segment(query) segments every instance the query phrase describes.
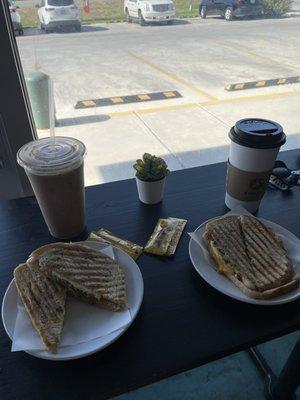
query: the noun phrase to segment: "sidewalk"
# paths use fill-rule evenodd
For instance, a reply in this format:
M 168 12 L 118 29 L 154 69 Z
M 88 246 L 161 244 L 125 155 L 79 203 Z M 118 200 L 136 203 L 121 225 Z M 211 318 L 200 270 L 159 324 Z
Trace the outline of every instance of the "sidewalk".
M 132 165 L 144 152 L 149 152 L 165 158 L 171 170 L 175 170 L 224 161 L 228 158 L 228 132 L 231 126 L 239 119 L 247 117 L 256 117 L 272 119 L 282 124 L 287 135 L 287 142 L 282 150 L 300 147 L 300 131 L 299 94 L 291 92 L 277 97 L 275 93 L 267 97 L 238 101 L 226 101 L 204 106 L 199 103 L 183 104 L 179 103 L 168 107 L 157 107 L 153 106 L 135 111 L 120 111 L 100 114 L 106 110 L 93 109 L 94 114 L 64 120 L 62 126 L 56 128 L 56 135 L 72 136 L 83 141 L 87 147 L 87 154 L 85 168 L 86 185 L 93 185 L 106 182 L 130 178 L 134 176 Z M 39 138 L 49 135 L 48 131 L 39 131 Z M 82 118 L 82 124 L 78 119 Z

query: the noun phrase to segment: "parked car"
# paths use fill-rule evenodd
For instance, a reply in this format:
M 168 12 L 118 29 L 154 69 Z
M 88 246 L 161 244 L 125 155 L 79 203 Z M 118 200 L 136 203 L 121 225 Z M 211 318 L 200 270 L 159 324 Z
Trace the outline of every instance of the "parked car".
M 165 22 L 172 25 L 175 17 L 175 8 L 174 4 L 172 0 L 124 0 L 124 13 L 126 17 L 126 22 L 131 22 L 134 20 L 138 20 L 140 25 L 144 25 L 150 22 Z
M 41 4 L 37 5 L 38 11 L 38 15 L 41 29 L 44 29 L 46 33 L 50 31 L 58 28 L 67 27 L 73 27 L 77 31 L 81 31 L 81 25 L 80 16 L 76 5 L 73 0 L 41 0 Z
M 243 17 L 256 16 L 261 15 L 262 11 L 261 0 L 200 0 L 199 13 L 201 18 L 206 18 L 207 15 L 214 15 L 218 14 L 225 18 L 225 20 L 231 20 L 235 17 Z
M 21 23 L 21 19 L 20 15 L 17 10 L 19 9 L 19 7 L 14 5 L 11 0 L 7 0 L 10 12 L 10 14 L 14 30 L 15 31 L 19 33 L 19 35 L 23 35 L 23 28 Z

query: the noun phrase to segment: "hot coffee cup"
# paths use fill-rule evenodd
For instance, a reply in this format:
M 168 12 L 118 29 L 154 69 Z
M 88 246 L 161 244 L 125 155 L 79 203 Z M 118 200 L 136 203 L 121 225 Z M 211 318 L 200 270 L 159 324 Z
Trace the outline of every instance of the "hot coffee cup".
M 239 121 L 230 129 L 229 136 L 231 140 L 227 172 L 225 204 L 231 209 L 241 206 L 253 213 L 258 209 L 267 187 L 270 175 L 280 148 L 287 141 L 282 126 L 273 121 L 256 118 L 251 119 L 243 119 Z

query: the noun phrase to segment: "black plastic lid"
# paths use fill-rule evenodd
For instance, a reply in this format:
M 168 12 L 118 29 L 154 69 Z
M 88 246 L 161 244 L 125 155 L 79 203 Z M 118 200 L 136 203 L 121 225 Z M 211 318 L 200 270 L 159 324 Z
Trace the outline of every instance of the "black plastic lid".
M 281 125 L 273 121 L 256 118 L 246 118 L 238 121 L 235 126 L 230 129 L 229 136 L 232 141 L 240 145 L 253 148 L 263 149 L 276 148 L 282 146 L 286 140 L 286 136 Z

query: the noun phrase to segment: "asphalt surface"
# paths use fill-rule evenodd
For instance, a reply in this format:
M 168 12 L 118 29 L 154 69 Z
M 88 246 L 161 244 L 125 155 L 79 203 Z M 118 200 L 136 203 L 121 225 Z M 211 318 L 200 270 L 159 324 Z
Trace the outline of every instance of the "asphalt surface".
M 300 68 L 300 53 L 297 49 L 300 44 L 300 20 L 297 13 L 292 18 L 225 22 L 219 18 L 180 20 L 173 26 L 153 26 L 141 27 L 136 24 L 121 23 L 86 26 L 83 33 L 59 33 L 34 35 L 18 38 L 18 42 L 24 69 L 28 70 L 37 66 L 53 77 L 58 112 L 66 113 L 70 111 L 69 117 L 73 116 L 73 106 L 79 100 L 171 90 L 177 90 L 185 96 L 185 100 L 198 99 L 202 100 L 229 97 L 223 88 L 230 83 L 251 81 L 298 75 Z
M 81 33 L 61 33 L 45 34 L 37 30 L 27 30 L 24 37 L 17 38 L 22 63 L 25 71 L 37 68 L 50 75 L 54 82 L 55 103 L 59 125 L 57 134 L 73 135 L 85 141 L 90 149 L 88 161 L 88 184 L 124 178 L 132 176 L 132 162 L 143 151 L 152 151 L 167 157 L 172 169 L 182 168 L 225 160 L 228 154 L 228 129 L 237 119 L 247 116 L 258 116 L 274 119 L 281 123 L 291 137 L 287 148 L 299 146 L 300 120 L 299 105 L 300 83 L 232 92 L 225 91 L 227 84 L 296 76 L 300 75 L 300 5 L 298 0 L 290 17 L 279 19 L 237 20 L 227 22 L 215 16 L 205 19 L 178 20 L 173 26 L 151 26 L 141 27 L 136 24 L 119 23 L 84 26 Z M 118 103 L 111 106 L 77 110 L 73 107 L 78 101 L 156 92 L 163 92 L 177 90 L 182 98 L 126 104 Z M 101 157 L 97 151 L 100 147 L 103 151 Z

